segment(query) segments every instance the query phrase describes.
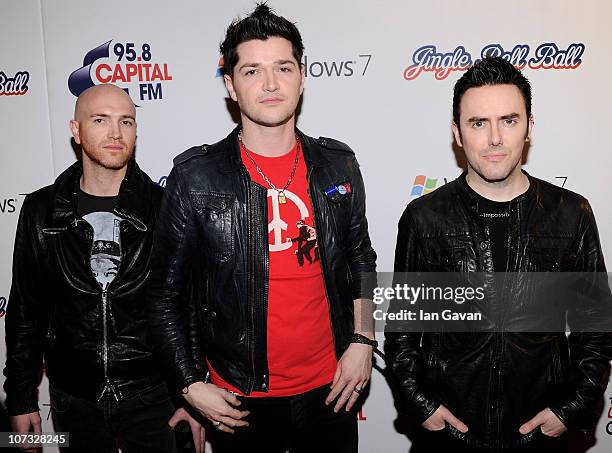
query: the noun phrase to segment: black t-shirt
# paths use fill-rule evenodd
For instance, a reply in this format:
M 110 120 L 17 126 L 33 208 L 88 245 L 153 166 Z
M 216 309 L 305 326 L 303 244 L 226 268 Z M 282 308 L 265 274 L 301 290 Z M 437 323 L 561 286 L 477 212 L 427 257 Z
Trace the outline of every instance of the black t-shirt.
M 97 196 L 91 195 L 83 191 L 79 188 L 77 196 L 77 215 L 84 218 L 88 214 L 95 212 L 108 212 L 112 213 L 116 204 L 117 204 L 118 196 Z
M 469 190 L 478 200 L 478 214 L 486 227 L 488 227 L 492 251 L 493 269 L 494 272 L 503 272 L 507 271 L 508 251 L 509 227 L 510 207 L 510 201 L 506 202 L 498 202 L 490 200 L 482 196 L 472 189 L 467 183 L 464 175 L 463 177 Z
M 121 259 L 120 228 L 121 219 L 114 214 L 113 211 L 119 196 L 96 196 L 88 194 L 79 189 L 77 196 L 77 214 L 91 225 L 94 233 L 90 261 L 92 272 L 103 290 L 107 289 L 117 273 Z
M 493 268 L 494 272 L 504 272 L 507 270 L 508 250 L 509 225 L 510 209 L 510 202 L 498 202 L 490 200 L 478 195 L 479 199 L 478 204 L 478 214 L 486 227 L 488 227 L 492 250 Z

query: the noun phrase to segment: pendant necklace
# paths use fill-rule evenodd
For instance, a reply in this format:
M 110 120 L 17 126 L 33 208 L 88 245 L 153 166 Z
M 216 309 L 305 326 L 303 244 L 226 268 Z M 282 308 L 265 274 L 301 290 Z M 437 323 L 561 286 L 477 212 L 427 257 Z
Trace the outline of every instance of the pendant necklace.
M 240 130 L 238 137 L 241 148 L 244 149 L 245 153 L 249 159 L 253 164 L 258 172 L 271 188 L 277 192 L 277 196 L 279 204 L 286 204 L 287 200 L 286 198 L 285 191 L 288 188 L 292 181 L 296 171 L 300 153 L 301 147 L 301 143 L 298 136 L 296 134 L 296 141 L 297 145 L 295 158 L 291 172 L 289 178 L 286 183 L 282 189 L 278 189 L 269 179 L 264 173 L 258 165 L 254 159 L 249 151 L 244 144 L 242 140 L 242 130 Z

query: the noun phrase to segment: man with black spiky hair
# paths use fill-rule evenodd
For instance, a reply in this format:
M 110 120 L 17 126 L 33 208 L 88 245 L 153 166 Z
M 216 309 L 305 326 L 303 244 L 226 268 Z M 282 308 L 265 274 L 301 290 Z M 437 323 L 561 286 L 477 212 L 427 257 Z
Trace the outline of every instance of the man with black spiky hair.
M 160 217 L 149 297 L 153 305 L 151 324 L 169 373 L 174 377 L 174 389 L 213 424 L 215 451 L 311 452 L 316 451 L 357 452 L 357 431 L 355 404 L 370 378 L 375 340 L 370 320 L 368 284 L 362 285 L 375 269 L 375 255 L 370 242 L 365 214 L 365 191 L 354 152 L 345 144 L 329 138 L 312 139 L 296 128 L 296 109 L 304 86 L 303 43 L 296 25 L 272 12 L 268 6 L 260 3 L 250 15 L 231 24 L 221 45 L 227 92 L 240 108 L 241 122 L 225 139 L 213 145 L 195 147 L 178 156 L 168 180 Z M 204 363 L 193 362 L 180 293 L 192 274 L 201 322 L 199 344 L 205 355 Z M 304 259 L 306 240 L 318 259 Z M 302 227 L 308 236 L 296 242 Z

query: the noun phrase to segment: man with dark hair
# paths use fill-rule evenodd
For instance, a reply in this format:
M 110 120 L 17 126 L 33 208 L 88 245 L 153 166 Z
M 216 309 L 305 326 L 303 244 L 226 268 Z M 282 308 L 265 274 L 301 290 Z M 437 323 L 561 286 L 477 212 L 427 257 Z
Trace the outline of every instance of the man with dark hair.
M 5 374 L 6 402 L 13 430 L 20 433 L 41 432 L 37 390 L 45 361 L 51 400 L 51 414 L 55 430 L 69 433 L 69 451 L 107 452 L 174 452 L 176 448 L 172 427 L 182 420 L 189 421 L 199 453 L 203 450 L 203 428 L 182 409 L 176 410 L 170 399 L 159 362 L 154 354 L 146 314 L 145 286 L 148 276 L 154 225 L 157 220 L 162 191 L 138 166 L 133 158 L 136 138 L 135 106 L 125 91 L 113 85 L 97 85 L 86 90 L 78 97 L 70 126 L 74 140 L 82 149 L 82 158 L 62 173 L 53 184 L 26 196 L 19 218 L 14 249 L 12 281 L 6 320 L 7 356 Z
M 487 85 L 514 85 L 519 91 L 524 101 L 527 118 L 532 119 L 532 100 L 531 87 L 529 82 L 525 76 L 505 61 L 499 58 L 487 58 L 485 64 L 477 64 L 471 67 L 469 73 L 459 79 L 454 86 L 453 105 L 452 104 L 453 122 L 457 127 L 460 123 L 460 104 L 463 97 L 467 90 Z M 526 136 L 528 136 L 529 128 L 525 128 Z M 461 134 L 460 127 L 456 131 Z
M 293 23 L 274 14 L 265 4 L 259 4 L 249 16 L 230 25 L 222 46 L 227 91 L 240 108 L 241 124 L 223 140 L 213 145 L 194 147 L 177 157 L 168 180 L 158 228 L 150 293 L 152 327 L 175 390 L 213 423 L 215 452 L 265 451 L 270 452 L 357 451 L 356 401 L 370 379 L 373 349 L 376 345 L 371 324 L 369 286 L 361 284 L 375 269 L 375 256 L 368 234 L 363 181 L 353 151 L 343 143 L 327 138 L 313 139 L 296 129 L 296 109 L 304 85 L 304 69 L 300 62 L 303 50 L 301 35 Z M 200 363 L 193 360 L 181 293 L 191 275 L 200 319 L 200 348 L 206 358 Z M 317 230 L 308 237 L 317 241 L 319 259 L 296 261 L 300 220 Z
M 521 167 L 525 143 L 530 140 L 533 124 L 530 83 L 512 64 L 500 58 L 486 58 L 472 66 L 455 84 L 452 129 L 457 144 L 466 152 L 467 170 L 458 179 L 410 203 L 400 219 L 395 258 L 395 272 L 606 272 L 594 217 L 588 201 L 582 196 L 530 176 Z M 385 346 L 387 363 L 398 386 L 399 403 L 424 430 L 418 430 L 413 451 L 451 451 L 455 452 L 508 451 L 534 452 L 563 451 L 566 429 L 594 428 L 598 417 L 597 409 L 606 386 L 612 352 L 611 336 L 607 333 L 572 332 L 568 339 L 564 332 L 530 333 L 525 332 L 411 333 L 387 328 Z M 519 300 L 505 299 L 507 319 L 521 315 Z M 527 291 L 521 279 L 515 279 L 507 293 L 518 295 Z

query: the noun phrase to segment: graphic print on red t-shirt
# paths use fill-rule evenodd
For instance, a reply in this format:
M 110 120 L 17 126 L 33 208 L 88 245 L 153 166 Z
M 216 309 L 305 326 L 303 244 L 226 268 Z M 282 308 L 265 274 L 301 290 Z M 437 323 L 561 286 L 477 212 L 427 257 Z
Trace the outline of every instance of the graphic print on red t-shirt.
M 315 227 L 308 225 L 304 219 L 301 219 L 296 222 L 296 226 L 298 229 L 298 236 L 294 238 L 291 238 L 292 243 L 297 243 L 297 249 L 295 252 L 299 266 L 304 267 L 305 261 L 311 264 L 315 261 L 319 260 L 318 247 Z
M 253 181 L 268 188 L 269 277 L 267 335 L 269 378 L 269 392 L 252 392 L 253 397 L 286 396 L 300 394 L 331 382 L 337 365 L 328 306 L 319 254 L 316 231 L 308 189 L 306 165 L 300 150 L 295 174 L 288 188 L 284 191 L 285 203 L 279 201 L 279 192 L 271 188 L 242 148 L 241 152 L 242 160 Z M 266 157 L 250 152 L 251 156 L 265 175 L 277 189 L 283 189 L 289 178 L 298 150 L 297 144 L 290 152 L 278 157 Z M 238 393 L 237 389 L 227 383 L 211 368 L 212 382 L 219 386 Z

